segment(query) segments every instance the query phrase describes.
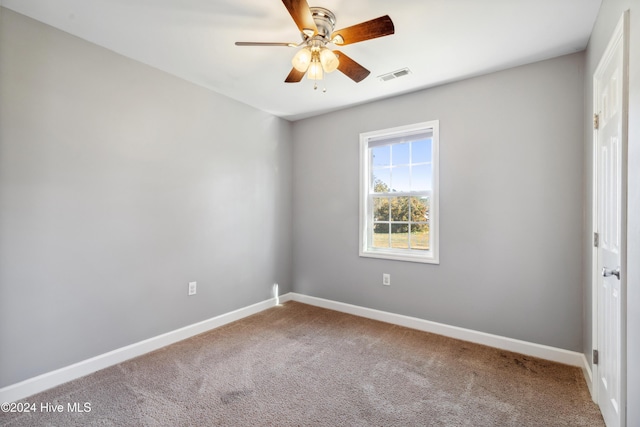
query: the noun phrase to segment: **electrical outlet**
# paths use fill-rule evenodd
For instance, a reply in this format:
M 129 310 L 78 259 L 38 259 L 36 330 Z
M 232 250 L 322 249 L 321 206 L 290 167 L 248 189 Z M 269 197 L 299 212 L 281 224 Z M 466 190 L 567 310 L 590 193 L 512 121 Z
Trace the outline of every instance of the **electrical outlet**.
M 197 284 L 197 282 L 189 282 L 188 290 L 188 294 L 189 296 L 194 295 L 196 294 Z
M 391 283 L 390 278 L 390 274 L 385 273 L 384 275 L 383 273 L 383 279 L 382 284 L 386 286 L 390 286 Z

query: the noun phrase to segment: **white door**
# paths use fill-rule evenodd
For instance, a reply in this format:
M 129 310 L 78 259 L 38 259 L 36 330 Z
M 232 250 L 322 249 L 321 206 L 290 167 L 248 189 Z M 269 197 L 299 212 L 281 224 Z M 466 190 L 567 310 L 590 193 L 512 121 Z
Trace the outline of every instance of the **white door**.
M 598 363 L 596 372 L 597 388 L 597 399 L 607 426 L 614 427 L 624 426 L 624 379 L 623 375 L 624 349 L 624 267 L 622 262 L 625 250 L 624 239 L 624 210 L 626 206 L 623 168 L 626 160 L 626 127 L 627 123 L 625 53 L 624 33 L 625 25 L 625 14 L 594 74 L 594 114 L 595 218 L 595 226 L 598 237 L 594 263 L 597 267 L 594 280 L 597 290 L 594 295 L 597 299 L 597 339 Z

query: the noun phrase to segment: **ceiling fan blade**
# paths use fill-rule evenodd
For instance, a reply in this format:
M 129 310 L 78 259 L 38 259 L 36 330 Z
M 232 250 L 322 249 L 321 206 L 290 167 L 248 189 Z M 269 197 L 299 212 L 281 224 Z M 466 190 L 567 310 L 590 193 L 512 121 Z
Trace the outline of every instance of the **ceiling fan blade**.
M 299 71 L 295 68 L 293 68 L 287 77 L 285 81 L 287 83 L 296 83 L 301 81 L 305 74 L 305 72 L 301 72 Z
M 361 81 L 367 77 L 371 72 L 353 60 L 343 53 L 337 50 L 333 52 L 338 56 L 339 64 L 337 69 L 357 83 Z
M 387 15 L 381 17 L 339 30 L 333 32 L 331 36 L 332 42 L 339 45 L 346 45 L 393 34 L 395 30 L 391 18 Z
M 310 37 L 317 34 L 318 30 L 308 4 L 306 0 L 283 0 L 283 2 L 299 29 Z
M 236 47 L 237 46 L 278 46 L 291 47 L 295 47 L 298 45 L 294 43 L 272 42 L 235 42 Z

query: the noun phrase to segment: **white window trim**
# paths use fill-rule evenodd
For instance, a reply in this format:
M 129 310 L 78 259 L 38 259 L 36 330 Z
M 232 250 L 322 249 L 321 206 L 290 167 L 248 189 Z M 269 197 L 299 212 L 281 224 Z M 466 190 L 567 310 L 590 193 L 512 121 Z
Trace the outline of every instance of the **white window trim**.
M 439 120 L 425 122 L 364 133 L 360 133 L 360 183 L 359 224 L 360 232 L 359 255 L 365 257 L 434 264 L 439 264 Z M 433 186 L 430 204 L 430 222 L 429 226 L 430 238 L 430 247 L 428 251 L 405 249 L 368 248 L 368 232 L 373 218 L 367 207 L 369 197 L 370 185 L 369 181 L 370 173 L 370 165 L 368 153 L 369 141 L 415 133 L 422 131 L 432 131 L 432 144 Z

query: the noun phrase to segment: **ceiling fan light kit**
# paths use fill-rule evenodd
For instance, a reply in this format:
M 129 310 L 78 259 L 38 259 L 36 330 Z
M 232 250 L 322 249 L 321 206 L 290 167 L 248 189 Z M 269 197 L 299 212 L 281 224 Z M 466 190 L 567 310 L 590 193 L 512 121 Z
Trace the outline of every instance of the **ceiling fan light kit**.
M 336 21 L 335 15 L 330 10 L 320 7 L 309 7 L 306 0 L 282 0 L 300 31 L 302 39 L 301 44 L 276 42 L 236 42 L 236 46 L 280 46 L 297 47 L 304 46 L 292 57 L 293 68 L 285 80 L 286 84 L 300 82 L 306 73 L 308 79 L 317 80 L 322 80 L 324 73 L 329 73 L 338 70 L 357 83 L 367 77 L 371 72 L 340 51 L 327 49 L 327 44 L 346 45 L 393 34 L 395 29 L 393 23 L 388 15 L 358 24 L 334 32 Z
M 337 69 L 339 64 L 339 60 L 336 54 L 327 48 L 325 47 L 316 48 L 316 47 L 311 48 L 307 46 L 298 51 L 294 56 L 292 60 L 292 64 L 299 72 L 305 72 L 313 65 L 320 63 L 324 72 L 330 73 Z

